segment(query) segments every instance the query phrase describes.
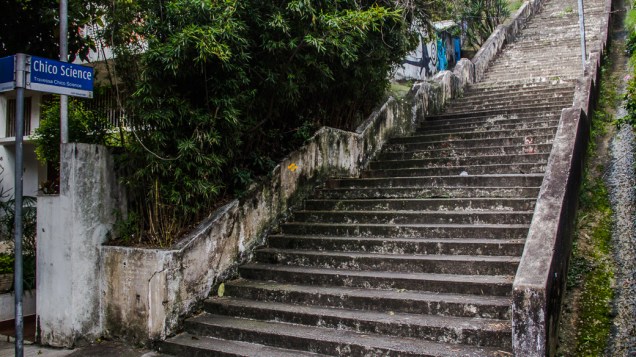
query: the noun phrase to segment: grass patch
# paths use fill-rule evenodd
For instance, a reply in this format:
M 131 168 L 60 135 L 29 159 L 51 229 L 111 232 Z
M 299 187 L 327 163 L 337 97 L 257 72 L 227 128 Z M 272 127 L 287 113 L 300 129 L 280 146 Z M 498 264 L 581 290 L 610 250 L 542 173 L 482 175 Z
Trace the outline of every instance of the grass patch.
M 508 8 L 511 13 L 515 12 L 516 11 L 522 6 L 525 1 L 521 0 L 509 0 L 508 3 Z
M 406 96 L 412 88 L 414 81 L 406 81 L 404 82 L 391 82 L 390 86 L 388 91 L 389 95 L 393 95 L 397 98 L 402 98 Z
M 588 158 L 579 197 L 579 207 L 572 255 L 568 272 L 567 288 L 578 294 L 578 311 L 575 322 L 575 341 L 570 341 L 569 353 L 578 356 L 603 356 L 610 335 L 611 321 L 611 302 L 614 296 L 612 285 L 614 278 L 614 269 L 611 250 L 612 214 L 608 191 L 602 176 L 606 166 L 597 164 L 598 147 L 597 142 L 602 139 L 613 122 L 612 111 L 619 102 L 617 77 L 607 72 L 611 65 L 607 58 L 603 70 L 598 105 L 592 116 L 591 140 L 588 149 Z

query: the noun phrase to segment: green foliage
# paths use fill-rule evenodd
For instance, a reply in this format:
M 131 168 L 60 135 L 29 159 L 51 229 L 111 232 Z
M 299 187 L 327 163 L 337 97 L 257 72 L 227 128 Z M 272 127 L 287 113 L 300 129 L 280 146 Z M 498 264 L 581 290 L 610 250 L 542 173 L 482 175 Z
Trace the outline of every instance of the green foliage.
M 603 355 L 609 337 L 611 325 L 611 304 L 614 294 L 612 287 L 614 279 L 614 271 L 611 248 L 612 224 L 612 212 L 608 189 L 603 179 L 605 167 L 601 165 L 595 166 L 593 159 L 597 155 L 595 142 L 606 133 L 608 125 L 612 125 L 612 115 L 608 112 L 618 104 L 617 77 L 608 75 L 608 68 L 612 68 L 609 61 L 604 61 L 598 104 L 592 118 L 591 140 L 588 149 L 588 155 L 591 159 L 587 162 L 579 196 L 579 205 L 573 250 L 568 271 L 567 289 L 579 289 L 578 310 L 576 325 L 577 332 L 575 341 L 571 341 L 570 352 L 578 356 L 599 356 Z
M 0 58 L 17 53 L 24 53 L 51 58 L 59 58 L 59 0 L 0 0 L 0 46 Z M 100 7 L 93 2 L 74 0 L 69 0 L 68 9 L 68 23 L 69 35 L 68 40 L 69 60 L 73 61 L 77 56 L 81 59 L 86 59 L 90 49 L 95 49 L 95 39 L 89 36 L 82 36 L 81 30 L 85 24 L 95 23 L 101 14 Z
M 631 56 L 636 48 L 636 9 L 631 9 L 627 11 L 626 16 L 624 20 L 624 27 L 627 32 L 626 50 Z
M 37 214 L 37 201 L 36 197 L 28 196 L 23 196 L 22 223 L 23 238 L 22 243 L 23 255 L 28 256 L 35 256 L 36 250 Z M 0 240 L 10 241 L 14 241 L 15 202 L 14 198 L 4 201 L 0 201 Z
M 523 5 L 524 1 L 522 0 L 510 0 L 508 3 L 508 9 L 511 13 L 516 11 Z
M 109 135 L 110 125 L 105 118 L 86 108 L 81 100 L 70 98 L 68 106 L 68 119 L 69 141 L 96 144 L 107 144 Z M 38 160 L 44 163 L 50 163 L 59 167 L 60 155 L 59 147 L 60 139 L 60 114 L 59 99 L 56 97 L 42 107 L 40 125 L 35 131 L 33 138 L 35 145 L 35 150 Z
M 606 56 L 603 61 L 604 63 L 601 69 L 601 74 L 604 78 L 600 83 L 599 95 L 598 99 L 597 108 L 593 111 L 591 121 L 591 137 L 594 139 L 599 137 L 607 131 L 608 124 L 614 123 L 614 116 L 610 111 L 618 105 L 620 101 L 620 96 L 618 90 L 618 78 L 614 75 L 609 75 L 609 70 L 611 67 L 610 57 Z M 594 155 L 596 150 L 596 140 L 591 140 L 588 146 L 588 155 Z
M 14 256 L 11 254 L 0 254 L 0 274 L 9 274 L 14 272 Z
M 388 86 L 387 74 L 417 43 L 417 36 L 412 30 L 414 21 L 425 22 L 429 15 L 425 1 L 292 0 L 288 1 L 224 0 L 211 2 L 198 0 L 146 1 L 114 1 L 109 23 L 118 59 L 118 72 L 123 80 L 123 90 L 133 94 L 126 103 L 132 134 L 126 153 L 119 162 L 125 173 L 125 182 L 132 194 L 131 210 L 147 236 L 147 240 L 163 246 L 168 245 L 184 229 L 209 213 L 222 194 L 243 192 L 258 175 L 268 172 L 276 161 L 311 137 L 316 128 L 326 125 L 347 129 L 355 128 L 384 95 Z
M 467 45 L 478 49 L 488 38 L 497 26 L 505 21 L 510 15 L 510 8 L 507 0 L 459 0 L 455 6 L 454 12 L 459 21 L 466 21 L 467 25 Z
M 625 108 L 628 114 L 616 123 L 619 125 L 626 123 L 636 128 L 636 80 L 633 76 L 629 80 L 627 84 L 625 96 L 626 101 Z
M 625 96 L 627 115 L 619 120 L 615 123 L 620 126 L 624 123 L 629 124 L 636 129 L 636 66 L 633 65 L 636 63 L 636 9 L 630 9 L 627 13 L 624 23 L 625 28 L 627 32 L 626 51 L 631 56 L 630 63 L 632 66 L 632 74 L 628 81 Z
M 611 304 L 614 294 L 612 283 L 614 279 L 614 272 L 611 257 L 611 244 L 612 216 L 607 189 L 602 179 L 591 180 L 587 174 L 581 192 L 581 204 L 578 222 L 578 230 L 587 233 L 578 233 L 568 276 L 568 289 L 578 285 L 581 289 L 581 294 L 579 302 L 578 337 L 576 344 L 577 355 L 594 356 L 602 356 L 609 337 L 611 324 Z M 581 248 L 581 239 L 585 241 L 585 248 Z

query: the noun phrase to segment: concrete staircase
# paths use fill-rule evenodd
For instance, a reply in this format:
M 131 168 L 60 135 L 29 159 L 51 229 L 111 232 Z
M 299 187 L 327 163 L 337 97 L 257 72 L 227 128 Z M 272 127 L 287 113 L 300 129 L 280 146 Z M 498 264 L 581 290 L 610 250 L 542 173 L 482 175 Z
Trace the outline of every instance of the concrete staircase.
M 512 284 L 522 251 L 562 108 L 572 106 L 575 77 L 580 75 L 577 14 L 558 13 L 576 5 L 575 1 L 549 1 L 515 43 L 510 44 L 488 71 L 483 82 L 471 86 L 462 98 L 452 101 L 444 113 L 427 119 L 414 134 L 392 139 L 359 178 L 335 178 L 328 181 L 275 233 L 269 236 L 267 246 L 256 251 L 253 261 L 240 267 L 240 278 L 226 283 L 223 297 L 213 296 L 204 303 L 204 312 L 185 321 L 184 332 L 160 344 L 161 352 L 178 355 L 269 356 L 351 355 L 432 356 L 507 356 L 512 351 L 511 322 L 511 302 Z M 595 17 L 601 10 L 599 1 L 587 3 L 588 33 L 597 33 Z M 558 56 L 549 55 L 550 46 L 561 48 Z M 588 37 L 593 47 L 595 35 Z

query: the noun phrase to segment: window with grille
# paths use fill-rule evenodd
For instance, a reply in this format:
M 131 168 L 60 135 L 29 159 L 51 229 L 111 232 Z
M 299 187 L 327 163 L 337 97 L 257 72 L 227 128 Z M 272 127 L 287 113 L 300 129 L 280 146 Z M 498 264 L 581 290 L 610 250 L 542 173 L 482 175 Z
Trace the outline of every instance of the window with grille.
M 15 115 L 16 107 L 16 99 L 9 99 L 8 101 L 6 117 L 7 118 L 6 127 L 6 137 L 15 137 L 16 135 Z M 25 98 L 24 105 L 24 136 L 27 136 L 31 134 L 31 98 Z

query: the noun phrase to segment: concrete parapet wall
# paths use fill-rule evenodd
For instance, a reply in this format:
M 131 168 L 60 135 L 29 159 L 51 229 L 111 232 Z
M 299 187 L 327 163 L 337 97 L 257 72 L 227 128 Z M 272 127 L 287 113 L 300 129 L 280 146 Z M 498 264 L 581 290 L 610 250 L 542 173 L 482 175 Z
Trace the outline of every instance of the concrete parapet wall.
M 291 206 L 298 202 L 321 180 L 329 176 L 356 176 L 389 137 L 412 131 L 415 124 L 427 114 L 440 110 L 445 100 L 458 96 L 462 92 L 461 83 L 468 83 L 468 78 L 472 76 L 470 65 L 464 64 L 459 71 L 460 76 L 447 71 L 440 73 L 437 80 L 416 84 L 405 100 L 391 98 L 353 133 L 327 127 L 321 128 L 306 145 L 291 154 L 276 167 L 267 182 L 251 190 L 247 195 L 222 207 L 191 234 L 168 250 L 106 246 L 102 247 L 102 266 L 105 282 L 103 293 L 104 334 L 113 337 L 121 337 L 140 342 L 162 339 L 176 331 L 181 319 L 193 311 L 203 299 L 213 293 L 212 289 L 225 279 L 231 277 L 237 266 L 249 257 L 254 247 L 262 242 L 273 226 L 285 216 Z M 294 163 L 298 168 L 292 171 L 287 167 Z
M 14 320 L 15 318 L 15 292 L 13 291 L 9 293 L 0 294 L 0 322 Z M 35 308 L 36 304 L 36 290 L 26 290 L 23 295 L 23 316 L 29 316 L 35 314 L 36 312 Z
M 583 160 L 589 133 L 588 118 L 580 108 L 570 108 L 563 111 L 538 199 L 522 257 L 513 286 L 513 345 L 516 356 L 537 356 L 554 355 L 557 339 L 557 326 L 571 246 L 571 235 L 576 209 Z
M 590 114 L 596 104 L 601 73 L 600 69 L 602 56 L 608 45 L 611 8 L 611 0 L 607 0 L 605 13 L 601 25 L 600 41 L 601 45 L 598 50 L 591 51 L 588 57 L 585 75 L 578 80 L 575 88 L 573 108 L 563 109 L 548 163 L 523 253 L 513 286 L 512 322 L 513 326 L 513 351 L 515 356 L 553 356 L 556 352 L 558 332 L 558 325 L 565 288 L 568 266 L 572 248 L 572 233 L 576 217 L 579 189 L 583 172 L 585 155 L 590 133 Z
M 115 220 L 115 209 L 121 206 L 123 198 L 115 177 L 113 160 L 107 148 L 101 146 L 84 144 L 62 144 L 61 149 L 62 162 L 59 195 L 38 197 L 37 212 L 37 283 L 36 311 L 40 341 L 44 344 L 63 347 L 72 347 L 80 340 L 91 340 L 101 336 L 101 297 L 101 288 L 104 278 L 102 274 L 100 247 L 107 239 Z

